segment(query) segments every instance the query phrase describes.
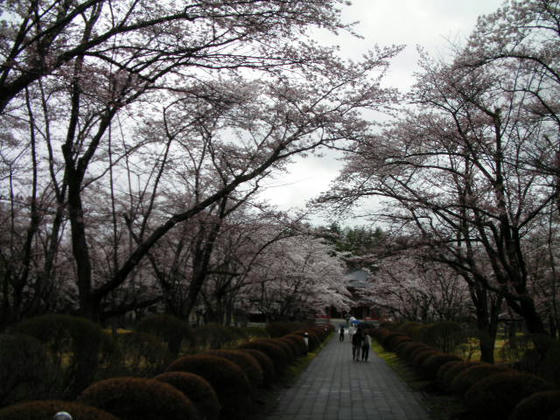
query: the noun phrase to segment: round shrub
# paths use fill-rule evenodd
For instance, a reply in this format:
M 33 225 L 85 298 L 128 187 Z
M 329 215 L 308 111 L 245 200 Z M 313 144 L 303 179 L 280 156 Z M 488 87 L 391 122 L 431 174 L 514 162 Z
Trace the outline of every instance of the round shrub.
M 263 352 L 255 349 L 244 348 L 239 350 L 247 353 L 254 357 L 258 362 L 260 366 L 263 373 L 263 385 L 268 386 L 272 384 L 275 380 L 277 376 L 275 369 L 274 364 L 271 358 Z
M 247 417 L 247 413 L 251 406 L 250 393 L 250 384 L 244 372 L 234 363 L 224 358 L 208 355 L 193 355 L 191 356 L 184 356 L 174 361 L 167 369 L 168 372 L 177 371 L 191 372 L 201 376 L 209 382 L 215 391 L 222 407 L 222 417 L 234 419 L 243 419 Z
M 64 411 L 70 413 L 74 419 L 85 420 L 120 420 L 112 414 L 100 409 L 76 402 L 49 400 L 43 400 L 41 401 L 29 401 L 6 407 L 0 410 L 0 420 L 45 420 L 52 419 L 57 412 Z
M 385 350 L 393 352 L 396 347 L 399 344 L 406 341 L 411 341 L 411 338 L 407 336 L 400 333 L 393 332 L 385 335 L 381 341 L 381 343 Z
M 180 391 L 191 400 L 195 407 L 198 414 L 201 419 L 210 420 L 217 420 L 220 414 L 221 406 L 217 396 L 213 388 L 209 382 L 202 377 L 193 373 L 183 372 L 168 372 L 158 375 L 154 379 L 167 383 L 171 385 Z
M 295 349 L 292 347 L 291 343 L 287 343 L 287 342 L 279 338 L 274 338 L 276 339 L 264 339 L 264 341 L 268 341 L 281 347 L 285 353 L 287 357 L 288 363 L 291 363 L 296 360 L 297 357 Z
M 57 376 L 50 364 L 44 347 L 41 342 L 33 337 L 22 334 L 2 334 L 0 338 L 0 406 L 16 403 L 20 401 L 43 397 L 46 393 L 53 378 Z
M 476 383 L 490 376 L 505 372 L 509 368 L 484 363 L 470 367 L 462 371 L 455 377 L 451 383 L 451 391 L 458 395 L 463 395 Z
M 451 361 L 446 363 L 440 367 L 437 373 L 437 377 L 436 381 L 440 389 L 446 391 L 450 391 L 452 382 L 458 374 L 471 367 L 476 366 L 481 364 L 480 362 L 464 361 Z
M 60 392 L 60 396 L 71 399 L 92 382 L 102 353 L 106 351 L 113 351 L 112 342 L 109 336 L 103 332 L 99 326 L 86 319 L 66 315 L 50 314 L 22 321 L 13 328 L 16 332 L 33 336 L 44 344 L 54 366 L 58 368 L 62 374 Z
M 119 377 L 99 381 L 86 388 L 79 397 L 79 401 L 89 405 L 94 406 L 111 413 L 123 420 L 137 420 L 148 419 L 161 420 L 174 419 L 178 420 L 197 419 L 197 415 L 191 401 L 177 389 L 170 385 L 154 379 L 127 377 Z
M 411 356 L 410 362 L 415 368 L 420 369 L 423 362 L 428 358 L 434 355 L 440 354 L 441 353 L 432 348 L 427 348 L 425 349 L 420 349 L 414 352 Z
M 261 386 L 263 382 L 263 372 L 257 360 L 252 356 L 239 350 L 211 350 L 206 353 L 208 354 L 227 359 L 239 366 L 246 375 L 252 387 L 256 388 Z
M 116 339 L 118 351 L 123 373 L 143 377 L 149 377 L 162 371 L 171 359 L 171 355 L 168 351 L 168 347 L 157 337 L 150 334 L 137 332 L 131 332 L 129 333 L 119 334 Z
M 192 331 L 187 323 L 171 315 L 165 314 L 159 314 L 142 319 L 137 327 L 138 331 L 150 334 L 161 338 L 167 344 L 169 353 L 175 357 L 179 354 L 183 341 L 188 341 L 191 345 L 193 341 L 193 335 Z
M 461 361 L 461 359 L 455 355 L 447 353 L 439 353 L 428 357 L 421 363 L 420 368 L 423 375 L 424 376 L 429 379 L 435 379 L 438 371 L 442 365 L 451 361 Z
M 397 353 L 399 357 L 409 362 L 411 361 L 413 357 L 418 351 L 423 350 L 432 350 L 434 349 L 422 343 L 413 341 L 403 343 L 398 346 L 399 352 Z
M 552 384 L 534 375 L 515 372 L 504 372 L 493 375 L 474 384 L 465 395 L 465 404 L 468 410 L 482 418 L 490 419 L 503 418 L 508 418 L 515 407 L 520 401 L 534 393 L 551 390 L 555 387 Z
M 271 358 L 274 365 L 276 373 L 282 373 L 288 365 L 288 360 L 287 356 L 282 348 L 275 343 L 273 343 L 259 339 L 254 341 L 248 342 L 241 345 L 240 348 L 245 349 L 253 349 L 261 351 Z
M 302 356 L 306 354 L 307 350 L 304 339 L 300 336 L 295 334 L 291 334 L 283 337 L 281 339 L 285 341 L 291 343 L 291 344 L 295 351 L 297 355 L 298 356 Z
M 522 400 L 517 404 L 510 417 L 510 420 L 525 420 L 546 419 L 550 417 L 555 411 L 560 410 L 560 390 L 555 390 L 553 391 L 547 391 L 535 393 Z

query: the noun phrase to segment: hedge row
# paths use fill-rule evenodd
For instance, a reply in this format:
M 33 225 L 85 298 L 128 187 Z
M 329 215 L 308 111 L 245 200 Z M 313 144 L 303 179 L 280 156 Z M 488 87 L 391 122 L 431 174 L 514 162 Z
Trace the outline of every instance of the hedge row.
M 0 410 L 0 420 L 28 418 L 33 419 L 51 418 L 58 411 L 67 411 L 82 419 L 110 419 L 119 418 L 123 420 L 158 419 L 212 419 L 246 419 L 252 407 L 257 388 L 270 386 L 298 358 L 306 354 L 308 350 L 315 350 L 331 331 L 333 327 L 311 326 L 274 338 L 260 338 L 244 342 L 233 349 L 214 349 L 180 357 L 168 364 L 163 373 L 151 378 L 124 376 L 113 377 L 95 382 L 80 393 L 75 401 L 31 401 L 15 404 Z M 138 350 L 145 349 L 147 356 L 139 350 L 131 362 L 144 365 L 159 364 L 161 360 L 154 360 L 149 356 L 152 343 L 147 333 L 154 333 L 152 325 L 144 325 L 141 331 L 126 338 L 138 343 Z M 177 342 L 170 338 L 173 332 L 169 329 L 158 332 L 169 346 L 165 349 L 168 354 L 177 349 Z M 41 366 L 46 357 L 38 350 L 33 350 L 35 365 Z M 24 377 L 31 382 L 33 377 Z M 184 335 L 187 329 L 179 333 Z M 153 354 L 162 354 L 155 350 Z
M 455 355 L 445 352 L 400 332 L 381 327 L 370 331 L 374 338 L 388 351 L 395 353 L 423 377 L 434 382 L 441 391 L 455 394 L 462 399 L 468 411 L 480 419 L 510 419 L 515 420 L 548 418 L 553 415 L 560 419 L 560 390 L 552 383 L 536 375 L 521 372 L 506 366 L 494 365 L 481 362 L 464 361 Z

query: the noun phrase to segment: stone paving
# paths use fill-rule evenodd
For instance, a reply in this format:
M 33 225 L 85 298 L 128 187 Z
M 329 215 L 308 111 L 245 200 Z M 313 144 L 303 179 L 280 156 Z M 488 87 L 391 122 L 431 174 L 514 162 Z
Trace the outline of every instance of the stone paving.
M 277 405 L 264 420 L 421 420 L 429 420 L 430 417 L 419 401 L 418 393 L 411 390 L 381 358 L 371 351 L 368 362 L 356 362 L 352 360 L 350 341 L 348 335 L 343 343 L 339 342 L 338 335 L 333 334 L 324 348 L 299 377 L 296 383 L 280 395 Z

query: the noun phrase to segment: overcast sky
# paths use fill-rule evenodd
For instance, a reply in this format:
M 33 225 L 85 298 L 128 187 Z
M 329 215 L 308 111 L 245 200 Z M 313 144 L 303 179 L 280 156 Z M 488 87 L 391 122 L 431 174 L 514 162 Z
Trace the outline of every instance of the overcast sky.
M 358 22 L 354 30 L 365 39 L 358 39 L 347 36 L 333 37 L 321 37 L 321 42 L 339 45 L 341 55 L 357 59 L 374 44 L 381 45 L 406 44 L 405 50 L 393 61 L 387 77 L 387 85 L 405 90 L 411 86 L 418 57 L 416 50 L 417 45 L 423 46 L 432 56 L 443 57 L 448 55 L 450 43 L 460 43 L 466 39 L 474 27 L 478 16 L 492 12 L 502 5 L 502 0 L 352 0 L 352 5 L 344 7 L 342 16 L 345 23 Z M 335 154 L 329 153 L 322 157 L 310 157 L 299 159 L 290 166 L 289 173 L 268 182 L 269 189 L 261 195 L 266 200 L 284 210 L 292 208 L 304 208 L 307 201 L 317 196 L 328 188 L 330 183 L 337 175 L 342 165 Z M 314 218 L 313 223 L 321 223 Z

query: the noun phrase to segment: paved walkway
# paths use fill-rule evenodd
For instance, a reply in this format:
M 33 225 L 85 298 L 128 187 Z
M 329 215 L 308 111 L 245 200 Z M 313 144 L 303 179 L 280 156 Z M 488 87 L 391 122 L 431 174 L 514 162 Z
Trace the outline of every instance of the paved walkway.
M 265 420 L 430 420 L 428 414 L 420 404 L 418 393 L 411 390 L 381 358 L 370 350 L 369 362 L 353 362 L 351 352 L 351 343 L 347 336 L 344 342 L 340 344 L 337 333 L 331 339 L 319 354 L 304 371 L 293 386 L 281 394 L 276 407 Z

